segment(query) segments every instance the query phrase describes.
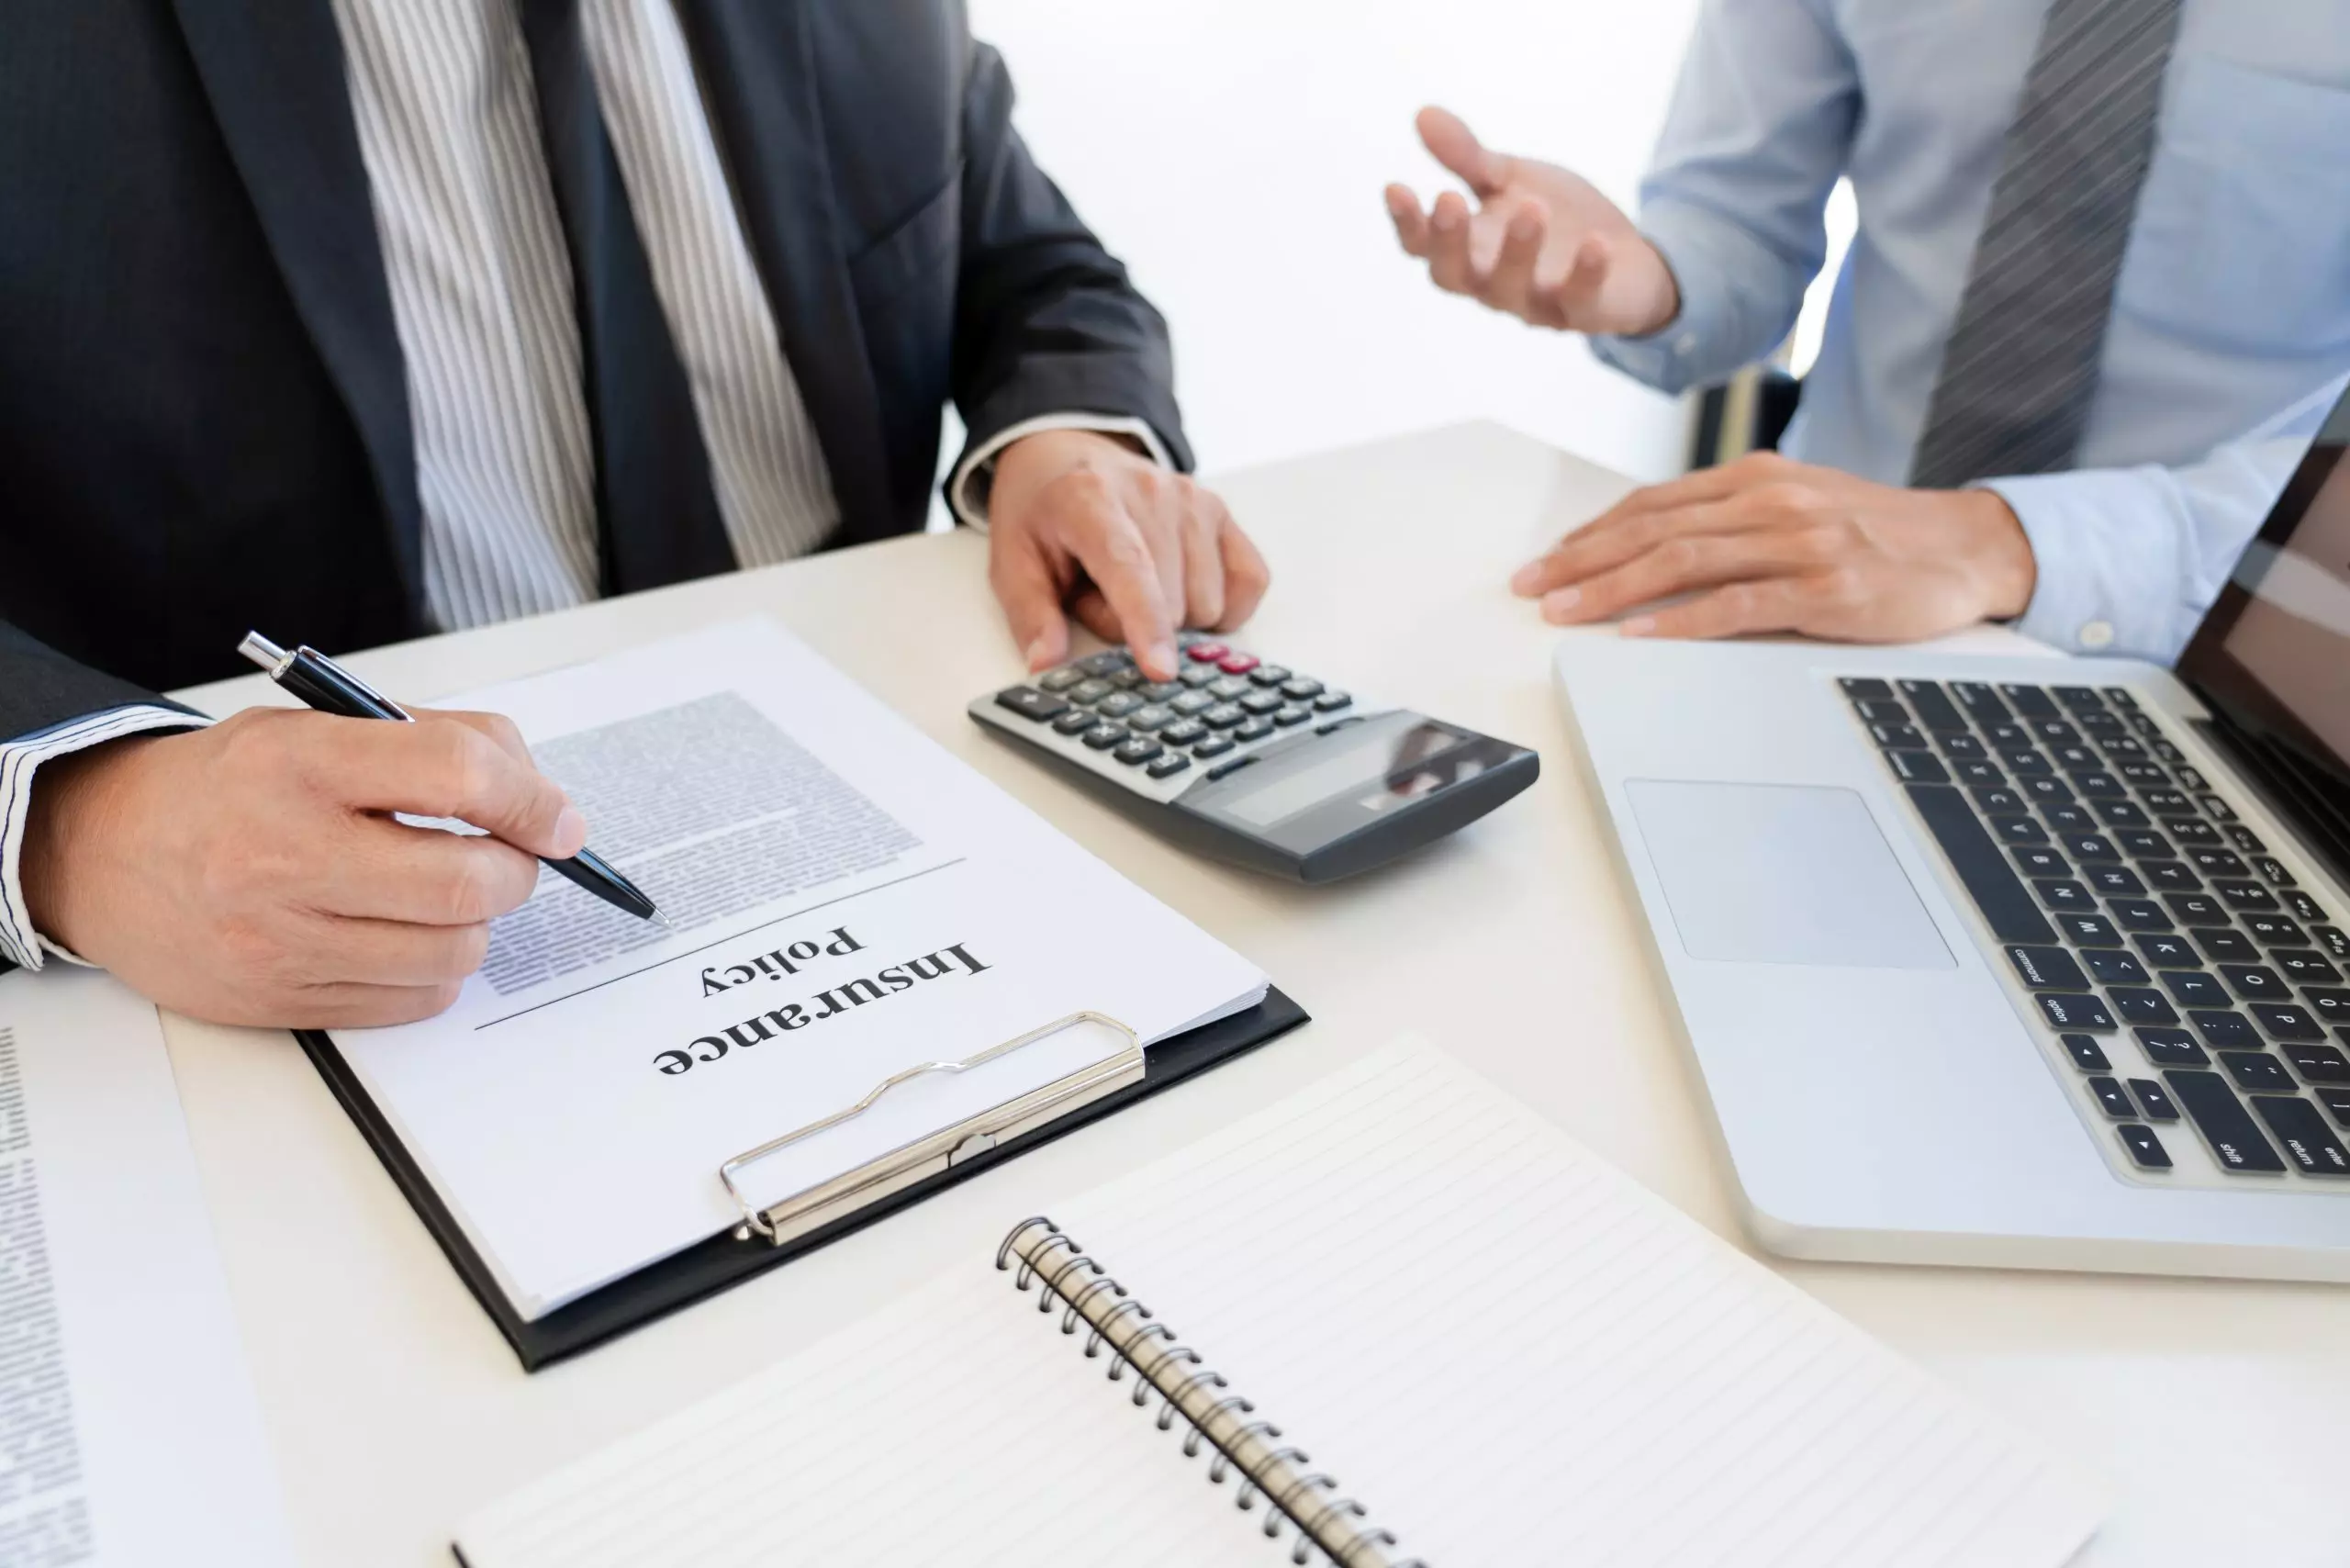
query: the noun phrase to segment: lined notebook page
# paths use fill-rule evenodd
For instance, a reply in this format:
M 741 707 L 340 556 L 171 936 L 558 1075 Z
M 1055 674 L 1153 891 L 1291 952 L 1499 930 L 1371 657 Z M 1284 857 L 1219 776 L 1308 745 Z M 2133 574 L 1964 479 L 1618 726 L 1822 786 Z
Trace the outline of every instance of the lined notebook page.
M 1439 1053 L 1410 1043 L 1389 1048 L 1173 1157 L 1056 1209 L 1055 1218 L 1402 1541 L 1436 1568 L 1510 1562 L 2053 1568 L 2095 1528 L 2095 1495 L 2028 1445 Z M 993 1564 L 1081 1558 L 1142 1565 L 1286 1561 L 1204 1471 L 1113 1383 L 980 1255 L 857 1327 L 467 1521 L 459 1541 L 470 1568 L 844 1562 Z

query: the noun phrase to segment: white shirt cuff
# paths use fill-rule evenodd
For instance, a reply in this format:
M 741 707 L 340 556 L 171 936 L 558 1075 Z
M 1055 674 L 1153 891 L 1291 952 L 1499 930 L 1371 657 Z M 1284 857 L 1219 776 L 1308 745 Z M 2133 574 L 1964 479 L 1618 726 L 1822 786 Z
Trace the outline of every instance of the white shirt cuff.
M 20 859 L 35 772 L 43 762 L 147 730 L 202 727 L 212 721 L 185 711 L 148 704 L 109 710 L 80 718 L 33 734 L 0 742 L 0 956 L 28 969 L 39 969 L 50 954 L 77 964 L 84 961 L 36 932 L 21 884 Z
M 1012 425 L 967 454 L 955 471 L 947 492 L 958 522 L 985 533 L 988 521 L 987 504 L 975 494 L 974 479 L 990 476 L 995 459 L 1009 445 L 1030 435 L 1054 430 L 1083 430 L 1105 434 L 1129 436 L 1140 442 L 1148 454 L 1162 466 L 1172 466 L 1171 457 L 1158 435 L 1147 421 L 1136 418 L 1076 412 L 1065 412 L 1040 416 Z

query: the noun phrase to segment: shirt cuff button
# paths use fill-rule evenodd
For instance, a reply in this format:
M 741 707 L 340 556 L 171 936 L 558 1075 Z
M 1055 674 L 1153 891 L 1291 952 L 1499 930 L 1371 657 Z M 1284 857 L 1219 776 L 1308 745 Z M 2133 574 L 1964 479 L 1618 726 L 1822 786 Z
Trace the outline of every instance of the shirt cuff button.
M 2100 620 L 2094 620 L 2082 625 L 2077 633 L 2077 640 L 2082 648 L 2091 650 L 2101 650 L 2111 645 L 2115 640 L 2115 630 L 2109 622 Z

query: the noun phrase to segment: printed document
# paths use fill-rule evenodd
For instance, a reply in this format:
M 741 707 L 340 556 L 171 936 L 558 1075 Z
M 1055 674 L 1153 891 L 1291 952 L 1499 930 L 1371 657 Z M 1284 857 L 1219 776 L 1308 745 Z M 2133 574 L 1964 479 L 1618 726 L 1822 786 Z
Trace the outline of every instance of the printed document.
M 741 1222 L 718 1174 L 726 1159 L 852 1106 L 888 1078 L 925 1061 L 959 1061 L 1082 1011 L 1111 1016 L 1147 1043 L 1256 1003 L 1267 982 L 1255 968 L 1102 865 L 930 741 L 772 622 L 745 621 L 444 702 L 508 713 L 588 820 L 590 844 L 653 898 L 677 929 L 634 919 L 548 872 L 530 902 L 496 924 L 487 961 L 449 1014 L 413 1025 L 334 1034 L 335 1042 L 521 1315 L 529 1319 Z M 912 1081 L 851 1122 L 744 1172 L 749 1198 L 768 1204 L 1116 1054 L 1127 1042 L 1110 1029 L 1083 1025 L 960 1074 Z
M 289 1568 L 293 1561 L 275 1480 L 212 1238 L 156 1010 L 105 974 L 56 963 L 41 973 L 0 975 L 0 1568 Z

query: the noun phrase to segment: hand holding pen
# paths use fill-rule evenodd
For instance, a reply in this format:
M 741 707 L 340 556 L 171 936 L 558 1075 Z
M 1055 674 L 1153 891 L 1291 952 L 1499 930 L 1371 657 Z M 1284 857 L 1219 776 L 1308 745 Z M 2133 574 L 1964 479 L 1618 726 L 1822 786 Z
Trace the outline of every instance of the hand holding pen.
M 587 827 L 557 785 L 536 771 L 512 723 L 496 715 L 416 711 L 413 722 L 360 722 L 297 710 L 252 709 L 207 728 L 161 736 L 133 735 L 43 763 L 34 780 L 21 867 L 35 926 L 46 939 L 103 967 L 162 1005 L 208 1020 L 276 1027 L 354 1026 L 411 1021 L 446 1009 L 487 954 L 490 921 L 526 902 L 538 883 L 541 857 L 567 860 L 582 847 Z M 419 830 L 390 820 L 393 812 L 464 820 L 492 837 Z

